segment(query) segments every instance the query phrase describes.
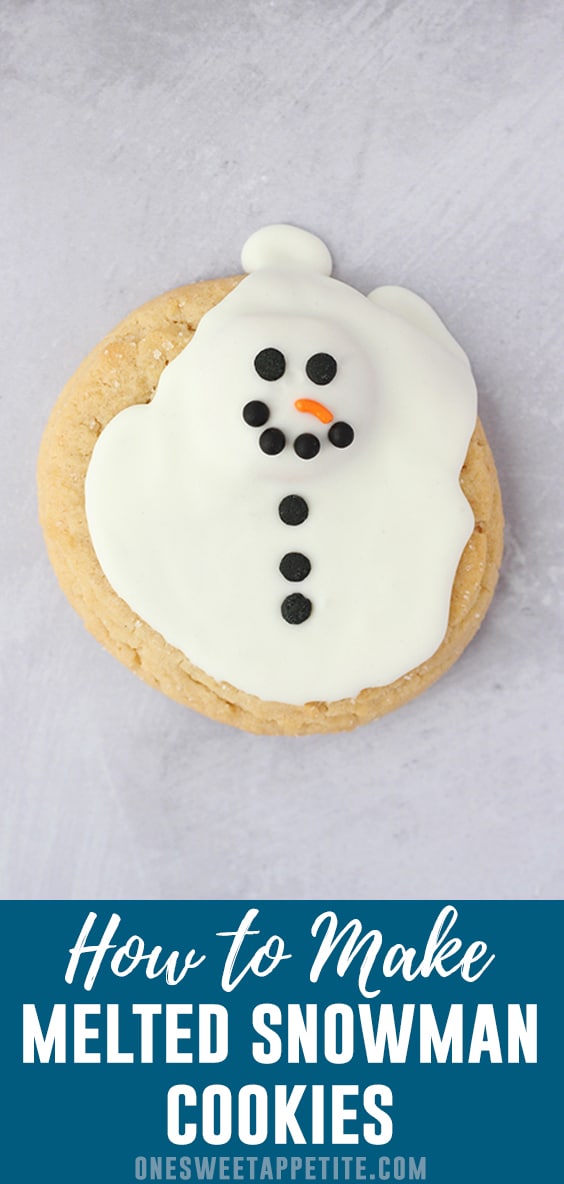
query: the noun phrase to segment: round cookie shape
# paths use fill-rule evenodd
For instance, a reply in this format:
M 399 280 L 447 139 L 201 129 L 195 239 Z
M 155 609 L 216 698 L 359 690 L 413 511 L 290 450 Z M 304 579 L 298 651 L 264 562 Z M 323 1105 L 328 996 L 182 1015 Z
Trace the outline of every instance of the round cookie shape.
M 250 276 L 187 286 L 135 312 L 88 358 L 61 397 L 45 435 L 39 463 L 40 510 L 49 551 L 65 591 L 96 636 L 147 681 L 202 712 L 250 731 L 294 734 L 349 729 L 405 703 L 450 666 L 478 628 L 494 590 L 502 547 L 502 512 L 495 467 L 476 414 L 475 389 L 467 359 L 431 309 L 411 293 L 379 288 L 368 298 L 329 277 L 326 254 L 293 233 L 287 261 L 275 262 L 283 237 L 266 227 L 246 258 L 257 270 Z M 305 458 L 295 446 L 300 437 L 313 438 L 319 447 Z

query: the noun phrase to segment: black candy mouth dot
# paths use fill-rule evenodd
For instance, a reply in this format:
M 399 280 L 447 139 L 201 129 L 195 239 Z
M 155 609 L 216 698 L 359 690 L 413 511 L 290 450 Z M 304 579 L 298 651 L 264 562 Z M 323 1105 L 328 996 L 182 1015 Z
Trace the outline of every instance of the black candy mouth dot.
M 317 436 L 312 433 L 303 433 L 298 436 L 294 442 L 294 451 L 301 459 L 308 460 L 313 458 L 319 453 L 320 447 L 320 442 Z
M 270 414 L 268 406 L 263 402 L 259 400 L 252 400 L 243 406 L 242 416 L 245 422 L 252 427 L 261 427 L 268 421 Z
M 242 409 L 242 418 L 247 425 L 257 429 L 263 427 L 270 419 L 270 408 L 261 400 L 249 400 Z M 271 427 L 264 430 L 259 437 L 259 447 L 266 455 L 276 455 L 282 452 L 287 443 L 285 433 L 279 428 Z M 299 433 L 293 443 L 294 452 L 300 459 L 311 460 L 319 454 L 321 447 L 321 440 L 312 432 Z M 327 440 L 338 449 L 348 448 L 356 438 L 353 427 L 345 421 L 336 421 L 329 427 Z
M 262 432 L 259 441 L 260 448 L 266 455 L 276 455 L 283 451 L 286 443 L 286 439 L 284 434 L 280 429 L 274 428 L 269 428 Z
M 355 435 L 354 430 L 351 425 L 344 421 L 339 421 L 332 424 L 328 433 L 328 438 L 333 446 L 340 449 L 348 447 L 353 442 Z

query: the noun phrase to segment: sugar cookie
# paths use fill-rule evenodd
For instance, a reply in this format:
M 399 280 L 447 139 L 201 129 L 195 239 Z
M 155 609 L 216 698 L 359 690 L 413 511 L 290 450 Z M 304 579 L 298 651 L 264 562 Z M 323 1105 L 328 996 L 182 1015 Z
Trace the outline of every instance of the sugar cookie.
M 50 556 L 65 593 L 96 638 L 151 685 L 214 718 L 257 733 L 302 734 L 353 728 L 406 702 L 448 670 L 477 630 L 493 595 L 502 551 L 503 518 L 495 465 L 476 411 L 476 389 L 467 357 L 429 305 L 409 290 L 383 286 L 367 296 L 332 278 L 329 250 L 316 236 L 292 226 L 270 226 L 257 231 L 244 246 L 242 261 L 249 275 L 194 284 L 160 296 L 126 318 L 87 358 L 60 396 L 45 432 L 39 463 L 40 514 Z

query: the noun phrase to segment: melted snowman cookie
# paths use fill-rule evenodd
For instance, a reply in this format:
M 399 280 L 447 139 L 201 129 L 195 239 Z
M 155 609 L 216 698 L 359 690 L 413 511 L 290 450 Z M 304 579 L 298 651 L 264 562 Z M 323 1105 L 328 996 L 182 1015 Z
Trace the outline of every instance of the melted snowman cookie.
M 69 427 L 77 415 L 77 395 L 88 390 L 93 439 L 81 438 L 80 524 L 85 561 L 68 577 L 69 551 L 60 528 L 53 529 L 52 501 L 67 495 L 53 493 L 53 432 L 47 429 L 40 470 L 44 524 L 56 568 L 90 627 L 151 682 L 210 715 L 256 731 L 304 732 L 353 726 L 404 702 L 450 665 L 478 627 L 494 587 L 501 551 L 502 517 L 495 469 L 476 418 L 476 390 L 467 358 L 428 304 L 404 289 L 380 287 L 368 297 L 332 278 L 330 254 L 320 240 L 292 226 L 259 230 L 243 248 L 246 278 L 193 286 L 165 296 L 134 315 L 92 355 L 64 395 L 60 410 Z

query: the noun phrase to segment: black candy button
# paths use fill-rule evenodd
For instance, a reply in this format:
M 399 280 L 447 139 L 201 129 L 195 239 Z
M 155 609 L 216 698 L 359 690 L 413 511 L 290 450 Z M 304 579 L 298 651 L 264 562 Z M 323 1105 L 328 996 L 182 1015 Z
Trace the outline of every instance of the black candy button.
M 297 625 L 306 621 L 310 616 L 312 609 L 312 601 L 300 593 L 293 593 L 286 597 L 282 603 L 281 608 L 281 612 L 285 621 L 290 624 Z
M 286 365 L 284 355 L 280 350 L 270 347 L 262 350 L 257 354 L 254 360 L 254 367 L 258 375 L 266 381 L 275 381 L 282 377 L 285 371 Z
M 318 385 L 326 385 L 332 381 L 336 374 L 337 370 L 337 363 L 332 355 L 325 353 L 318 353 L 309 358 L 306 364 L 306 374 L 311 381 Z
M 299 552 L 290 552 L 284 555 L 279 565 L 279 569 L 284 578 L 292 582 L 299 582 L 303 580 L 310 574 L 311 568 L 311 562 L 305 555 Z
M 284 434 L 280 429 L 274 428 L 269 428 L 262 432 L 259 440 L 259 444 L 262 451 L 269 455 L 275 455 L 279 453 L 284 449 L 286 441 Z
M 329 430 L 328 437 L 331 443 L 338 448 L 346 448 L 354 441 L 354 431 L 350 424 L 340 421 L 333 424 Z
M 299 495 L 287 495 L 281 501 L 278 508 L 279 516 L 283 523 L 294 526 L 301 524 L 308 518 L 309 510 L 307 503 L 304 498 Z
M 265 403 L 259 400 L 252 400 L 245 405 L 242 412 L 244 421 L 250 426 L 259 428 L 264 425 L 268 420 L 270 414 L 269 409 Z
M 302 459 L 311 459 L 317 455 L 320 449 L 320 442 L 318 438 L 311 433 L 302 433 L 296 439 L 294 443 L 294 449 L 297 455 Z

